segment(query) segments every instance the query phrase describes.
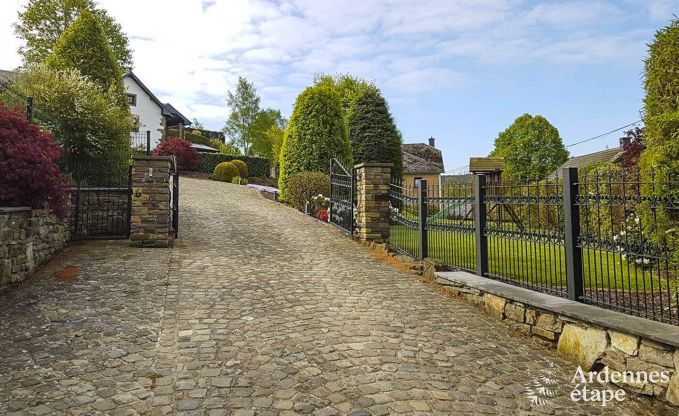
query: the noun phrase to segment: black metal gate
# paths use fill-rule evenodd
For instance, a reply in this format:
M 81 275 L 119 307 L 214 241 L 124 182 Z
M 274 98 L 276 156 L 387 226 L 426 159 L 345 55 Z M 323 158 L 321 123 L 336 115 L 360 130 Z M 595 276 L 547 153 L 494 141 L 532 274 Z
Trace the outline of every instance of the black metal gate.
M 129 237 L 130 231 L 130 221 L 132 189 L 131 184 L 131 168 L 129 169 L 127 184 L 115 187 L 78 187 L 70 189 L 71 205 L 70 228 L 70 240 L 97 239 L 125 239 Z
M 171 179 L 172 183 L 171 190 L 171 232 L 176 239 L 178 236 L 179 210 L 179 172 L 176 168 L 176 162 L 175 165 L 175 170 L 171 174 Z
M 354 216 L 355 208 L 355 191 L 354 172 L 345 168 L 337 159 L 333 158 L 330 165 L 330 193 L 329 222 L 353 236 L 355 225 L 355 220 Z

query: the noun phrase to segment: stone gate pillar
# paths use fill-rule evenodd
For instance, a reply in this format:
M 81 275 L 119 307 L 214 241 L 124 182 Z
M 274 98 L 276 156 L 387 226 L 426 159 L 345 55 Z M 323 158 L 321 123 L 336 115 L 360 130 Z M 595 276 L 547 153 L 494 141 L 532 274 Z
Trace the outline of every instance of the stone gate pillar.
M 381 163 L 369 162 L 359 164 L 354 167 L 356 171 L 357 205 L 357 211 L 356 218 L 358 239 L 363 242 L 387 242 L 389 237 L 389 191 L 391 179 L 392 163 Z
M 131 226 L 130 231 L 130 240 L 132 245 L 147 247 L 168 247 L 171 243 L 171 190 L 170 174 L 175 170 L 175 158 L 171 156 L 134 156 L 132 170 Z

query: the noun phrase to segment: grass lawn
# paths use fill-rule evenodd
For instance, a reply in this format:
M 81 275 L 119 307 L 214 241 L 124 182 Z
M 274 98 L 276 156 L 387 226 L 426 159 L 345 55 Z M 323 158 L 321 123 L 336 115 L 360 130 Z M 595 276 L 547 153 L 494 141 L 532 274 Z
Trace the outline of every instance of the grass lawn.
M 557 289 L 566 287 L 565 257 L 564 248 L 560 245 L 519 240 L 503 237 L 489 236 L 489 273 L 500 277 L 519 280 L 525 283 Z M 648 291 L 660 288 L 664 291 L 668 289 L 668 281 L 659 277 L 657 267 L 650 271 L 644 271 L 623 259 L 621 255 L 592 249 L 585 249 L 583 255 L 585 287 L 595 289 L 611 289 L 621 291 Z M 429 239 L 429 257 L 437 259 L 451 266 L 474 271 L 476 267 L 476 251 L 474 234 L 455 233 L 431 230 L 428 235 Z M 390 243 L 406 250 L 412 254 L 417 254 L 419 250 L 418 230 L 401 225 L 391 225 Z M 677 284 L 671 283 L 673 289 Z

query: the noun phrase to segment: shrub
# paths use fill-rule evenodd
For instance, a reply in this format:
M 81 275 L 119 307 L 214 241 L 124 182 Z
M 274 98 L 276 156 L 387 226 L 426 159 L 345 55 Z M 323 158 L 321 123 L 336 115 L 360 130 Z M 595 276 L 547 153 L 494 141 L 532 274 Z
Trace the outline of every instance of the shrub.
M 284 135 L 280 163 L 279 187 L 281 191 L 281 198 L 285 200 L 288 196 L 287 186 L 290 178 L 299 172 L 310 171 L 327 171 L 331 158 L 336 157 L 342 160 L 349 160 L 351 156 L 351 146 L 347 138 L 340 99 L 335 89 L 327 86 L 316 86 L 307 88 L 297 97 L 292 115 Z
M 65 187 L 66 181 L 54 161 L 61 155 L 62 150 L 49 133 L 28 122 L 21 113 L 8 109 L 0 102 L 0 176 L 2 183 L 0 190 L 0 206 L 28 206 L 32 208 L 48 208 L 61 217 L 65 216 L 67 212 L 66 193 Z
M 128 106 L 111 105 L 116 100 L 107 92 L 74 69 L 59 71 L 52 70 L 44 65 L 33 65 L 20 71 L 12 80 L 12 87 L 25 96 L 32 96 L 39 110 L 34 114 L 34 122 L 44 129 L 50 131 L 56 141 L 64 150 L 64 155 L 59 162 L 63 172 L 72 175 L 74 180 L 82 185 L 101 186 L 112 184 L 122 177 L 127 181 L 130 152 L 130 131 L 132 124 L 132 117 Z M 7 100 L 7 93 L 0 94 L 0 99 Z
M 200 136 L 202 137 L 203 135 L 201 130 L 194 130 L 190 132 L 194 135 Z
M 249 175 L 256 177 L 269 177 L 270 173 L 269 165 L 269 161 L 265 158 L 246 156 L 236 156 L 211 153 L 198 153 L 199 160 L 198 164 L 192 170 L 208 173 L 212 173 L 216 165 L 222 162 L 231 161 L 238 159 L 244 161 L 248 167 Z
M 241 178 L 246 178 L 249 176 L 248 173 L 248 168 L 246 163 L 241 160 L 237 159 L 232 161 L 233 164 L 238 168 L 239 172 Z
M 675 18 L 669 25 L 656 33 L 655 38 L 649 46 L 649 55 L 645 62 L 644 86 L 646 93 L 644 100 L 644 142 L 646 149 L 641 156 L 640 164 L 646 185 L 642 187 L 642 196 L 676 201 L 679 197 L 678 188 L 660 184 L 659 177 L 676 179 L 679 174 L 679 18 Z M 640 215 L 647 234 L 656 242 L 669 244 L 675 247 L 679 244 L 679 221 L 676 211 L 651 208 L 652 203 L 645 203 Z M 679 263 L 679 250 L 675 250 L 675 261 Z
M 319 194 L 326 195 L 330 194 L 330 182 L 329 175 L 323 172 L 312 171 L 310 172 L 301 172 L 294 175 L 288 180 L 288 191 L 286 201 L 294 207 L 301 210 L 305 208 L 306 203 Z
M 386 101 L 376 88 L 365 89 L 354 102 L 349 112 L 347 121 L 349 138 L 351 142 L 354 163 L 373 162 L 393 163 L 393 174 L 397 177 L 401 177 L 402 169 L 402 162 L 401 137 L 390 112 Z
M 239 172 L 237 167 L 233 163 L 229 162 L 222 162 L 217 165 L 214 169 L 213 174 L 215 179 L 220 181 L 232 183 L 233 179 L 239 176 Z
M 178 138 L 168 138 L 161 141 L 153 151 L 153 156 L 176 156 L 179 170 L 191 170 L 198 162 L 198 154 L 195 149 L 191 147 L 191 143 L 187 140 Z
M 232 177 L 231 183 L 234 184 L 239 185 L 241 182 L 241 177 L 239 175 Z M 231 162 L 226 162 L 229 163 L 233 163 Z

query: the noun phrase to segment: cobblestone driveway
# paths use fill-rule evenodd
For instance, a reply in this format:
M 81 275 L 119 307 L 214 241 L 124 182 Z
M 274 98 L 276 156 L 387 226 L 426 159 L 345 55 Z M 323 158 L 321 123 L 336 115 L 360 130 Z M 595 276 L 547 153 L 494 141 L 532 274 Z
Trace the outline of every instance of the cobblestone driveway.
M 181 179 L 181 241 L 172 249 L 134 249 L 121 242 L 92 242 L 72 246 L 40 273 L 32 286 L 12 292 L 0 298 L 0 414 L 177 414 L 244 415 L 437 413 L 442 414 L 654 414 L 645 402 L 629 399 L 620 406 L 575 405 L 567 398 L 574 367 L 558 359 L 553 353 L 461 303 L 440 294 L 411 276 L 373 258 L 365 249 L 328 227 L 241 187 L 208 181 Z M 544 405 L 531 408 L 524 387 L 553 364 L 560 394 Z M 80 267 L 74 280 L 56 280 L 52 273 L 68 265 Z

